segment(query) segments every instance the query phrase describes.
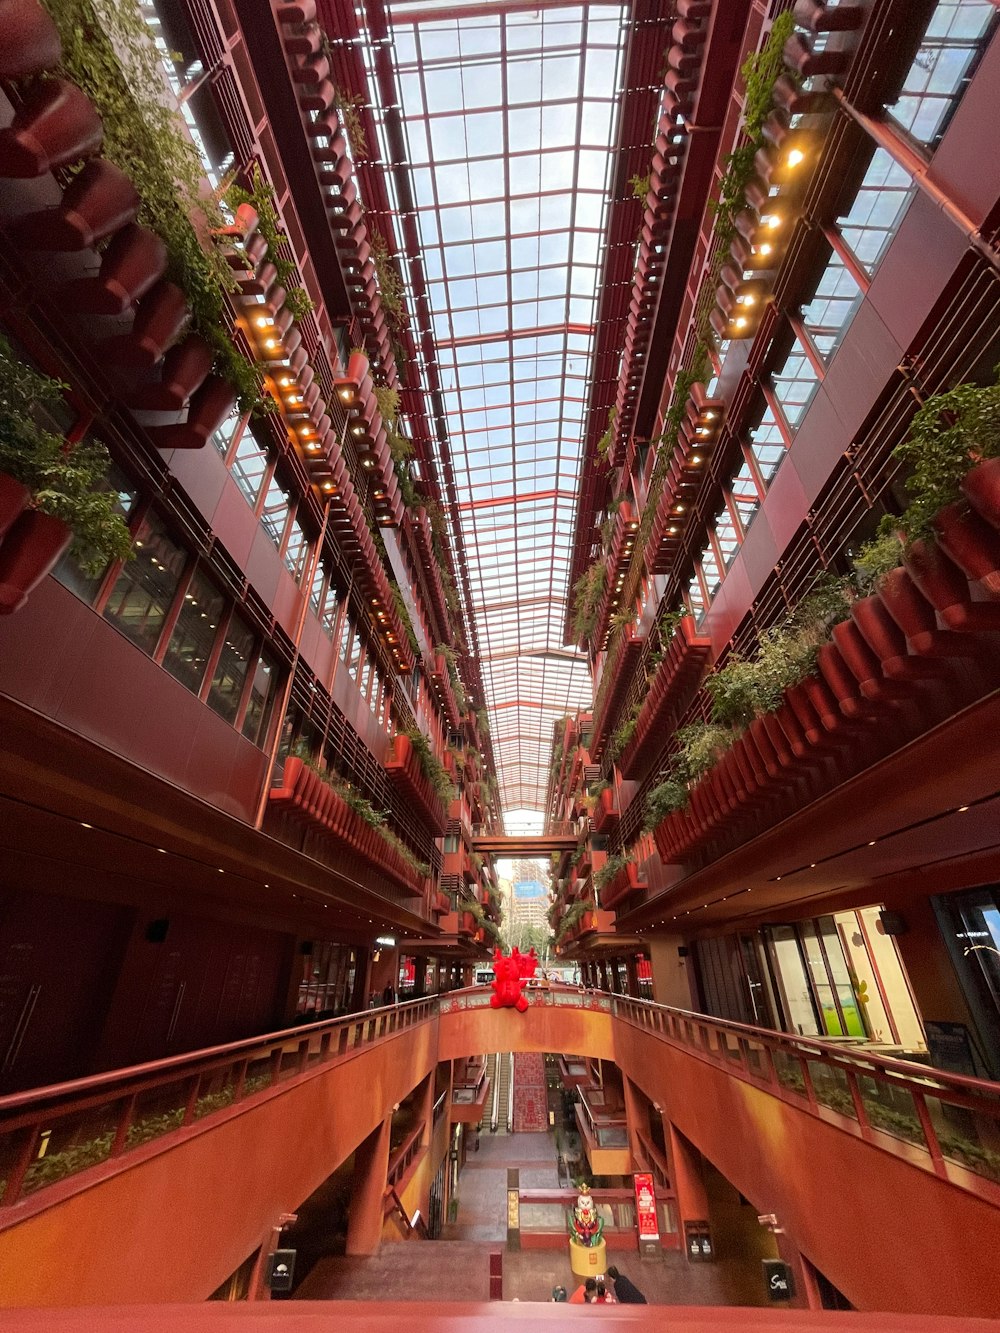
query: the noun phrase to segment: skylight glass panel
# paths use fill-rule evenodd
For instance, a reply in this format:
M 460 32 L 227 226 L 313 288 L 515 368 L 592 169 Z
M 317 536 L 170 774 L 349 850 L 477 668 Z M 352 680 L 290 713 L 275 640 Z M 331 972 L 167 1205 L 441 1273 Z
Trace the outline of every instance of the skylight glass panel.
M 613 4 L 507 13 L 498 4 L 458 19 L 430 0 L 392 5 L 389 11 L 415 215 L 425 273 L 471 597 L 486 698 L 490 712 L 504 808 L 531 811 L 538 826 L 545 796 L 552 726 L 558 717 L 592 702 L 586 658 L 562 644 L 586 398 L 594 347 L 595 291 L 611 168 L 627 11 Z

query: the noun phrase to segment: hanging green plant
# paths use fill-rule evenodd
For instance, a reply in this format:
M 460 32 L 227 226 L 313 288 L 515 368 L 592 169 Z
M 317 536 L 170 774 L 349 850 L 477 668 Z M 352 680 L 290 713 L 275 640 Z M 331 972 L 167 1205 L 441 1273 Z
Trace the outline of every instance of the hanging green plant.
M 261 371 L 232 345 L 226 319 L 226 296 L 235 289 L 235 278 L 223 255 L 213 246 L 204 247 L 192 219 L 207 233 L 223 226 L 226 220 L 216 200 L 204 193 L 204 171 L 195 147 L 167 100 L 163 64 L 138 7 L 130 0 L 43 0 L 63 42 L 60 70 L 83 90 L 99 112 L 103 125 L 102 153 L 131 179 L 140 197 L 139 222 L 150 227 L 164 240 L 168 255 L 168 276 L 183 290 L 191 309 L 193 327 L 214 349 L 216 370 L 237 390 L 241 411 L 273 410 L 273 400 L 263 394 Z
M 428 739 L 415 725 L 405 729 L 404 733 L 408 738 L 426 776 L 429 780 L 438 797 L 446 807 L 452 798 L 453 786 L 452 779 L 445 766 L 434 752 Z
M 258 218 L 257 230 L 266 242 L 266 259 L 275 266 L 278 281 L 285 290 L 285 303 L 295 319 L 300 319 L 315 307 L 299 280 L 299 270 L 287 252 L 287 241 L 281 229 L 273 188 L 258 165 L 254 164 L 249 186 L 231 185 L 226 194 L 226 202 L 234 212 L 240 206 L 246 204 L 253 208 Z
M 608 415 L 606 429 L 599 439 L 596 446 L 598 457 L 603 460 L 607 460 L 610 454 L 614 440 L 617 414 L 616 406 L 612 406 Z
M 589 639 L 596 627 L 597 616 L 606 585 L 607 565 L 605 557 L 599 557 L 577 581 L 573 590 L 573 603 L 572 626 L 574 636 L 579 640 Z
M 647 793 L 645 804 L 645 815 L 643 827 L 648 831 L 654 830 L 669 814 L 685 808 L 688 798 L 688 788 L 683 782 L 669 775 Z
M 43 425 L 46 413 L 55 414 L 65 407 L 63 392 L 68 387 L 20 361 L 7 339 L 0 335 L 0 470 L 32 490 L 34 507 L 64 522 L 74 534 L 73 555 L 87 575 L 98 577 L 112 560 L 132 558 L 132 538 L 107 479 L 112 461 L 103 443 L 86 441 L 68 445 L 64 437 Z
M 961 498 L 960 482 L 975 463 L 1000 455 L 1000 385 L 995 383 L 985 386 L 966 383 L 928 399 L 912 420 L 906 438 L 894 451 L 893 456 L 913 468 L 904 485 L 911 500 L 902 516 L 885 516 L 879 530 L 882 537 L 902 532 L 907 543 L 933 536 L 932 520 L 941 509 Z
M 594 887 L 599 893 L 621 873 L 628 868 L 629 858 L 623 851 L 608 857 L 604 865 L 593 876 Z

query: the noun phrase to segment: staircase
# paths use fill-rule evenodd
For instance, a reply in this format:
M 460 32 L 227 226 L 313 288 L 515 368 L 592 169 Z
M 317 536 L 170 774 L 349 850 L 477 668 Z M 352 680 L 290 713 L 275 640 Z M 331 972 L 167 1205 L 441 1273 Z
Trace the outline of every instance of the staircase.
M 493 1055 L 493 1090 L 490 1129 L 491 1134 L 507 1134 L 511 1132 L 512 1126 L 513 1096 L 513 1055 L 510 1051 Z

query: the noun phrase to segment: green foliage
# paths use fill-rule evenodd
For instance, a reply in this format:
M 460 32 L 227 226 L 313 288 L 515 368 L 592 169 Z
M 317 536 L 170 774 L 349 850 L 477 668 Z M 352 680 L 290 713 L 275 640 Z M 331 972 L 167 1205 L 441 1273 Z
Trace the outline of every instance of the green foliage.
M 780 706 L 784 690 L 799 682 L 814 671 L 817 651 L 829 638 L 832 626 L 848 616 L 855 591 L 850 581 L 823 576 L 783 623 L 763 632 L 758 653 L 752 661 L 736 656 L 731 657 L 725 666 L 707 679 L 706 688 L 713 701 L 713 716 L 717 722 L 738 728 L 748 725 L 755 717 L 772 712 Z
M 648 831 L 653 831 L 669 814 L 681 809 L 687 804 L 688 790 L 685 784 L 674 777 L 667 777 L 647 793 L 645 805 L 646 811 L 643 827 Z
M 434 650 L 435 654 L 444 658 L 455 699 L 460 713 L 465 713 L 467 706 L 467 694 L 458 669 L 458 657 L 454 648 L 446 644 L 438 644 Z
M 898 519 L 887 516 L 880 527 L 881 536 L 902 530 L 907 543 L 933 535 L 932 519 L 942 508 L 961 498 L 960 481 L 975 463 L 1000 455 L 1000 387 L 995 383 L 984 387 L 972 384 L 962 384 L 949 391 L 931 397 L 914 417 L 905 440 L 894 450 L 894 456 L 914 469 L 906 482 L 906 490 L 911 499 L 905 513 Z
M 487 707 L 482 707 L 476 711 L 476 720 L 478 729 L 480 733 L 484 738 L 490 735 L 489 713 Z
M 389 584 L 396 610 L 409 644 L 415 655 L 419 655 L 420 647 L 403 595 L 397 583 L 393 580 L 389 580 Z
M 333 789 L 364 822 L 378 831 L 380 837 L 395 850 L 409 867 L 423 877 L 430 875 L 430 866 L 419 860 L 406 844 L 390 829 L 386 827 L 386 814 L 378 810 L 354 788 L 337 774 L 306 761 L 322 780 Z
M 577 641 L 588 639 L 596 627 L 597 617 L 601 601 L 605 590 L 607 569 L 606 560 L 602 557 L 595 561 L 574 585 L 573 598 L 572 629 Z
M 0 469 L 32 490 L 34 506 L 67 524 L 74 534 L 74 555 L 81 567 L 92 577 L 100 575 L 112 559 L 130 559 L 133 553 L 131 535 L 107 482 L 111 459 L 104 445 L 96 442 L 81 442 L 68 446 L 63 437 L 43 424 L 46 413 L 62 409 L 64 385 L 18 360 L 9 342 L 0 335 Z
M 645 201 L 651 187 L 651 173 L 644 176 L 636 174 L 629 178 L 628 184 L 634 197 L 641 201 Z
M 627 868 L 629 860 L 625 853 L 621 852 L 608 857 L 604 865 L 593 876 L 594 887 L 599 892 L 614 880 L 616 876 Z
M 630 716 L 622 721 L 613 734 L 609 746 L 609 754 L 613 761 L 617 760 L 634 736 L 637 725 L 637 711 L 634 716 Z
M 884 575 L 900 565 L 903 555 L 903 546 L 896 531 L 877 536 L 863 545 L 851 558 L 861 587 L 866 590 L 876 588 Z
M 225 295 L 235 289 L 235 279 L 225 259 L 215 247 L 203 248 L 197 231 L 218 229 L 226 222 L 216 202 L 203 194 L 203 169 L 196 150 L 167 101 L 163 67 L 138 7 L 130 0 L 44 0 L 62 40 L 61 71 L 84 91 L 97 108 L 104 126 L 102 153 L 130 177 L 141 198 L 138 220 L 162 237 L 168 251 L 168 277 L 182 288 L 191 307 L 193 327 L 214 347 L 217 370 L 237 389 L 242 411 L 263 409 L 261 371 L 235 349 L 228 334 L 225 312 Z
M 555 936 L 557 943 L 562 942 L 576 927 L 587 913 L 593 910 L 592 904 L 588 902 L 576 902 L 571 904 L 560 922 Z
M 708 771 L 728 749 L 735 738 L 734 734 L 729 728 L 707 723 L 694 723 L 678 730 L 677 735 L 679 749 L 675 759 L 675 770 L 678 776 L 689 782 L 694 782 Z
M 617 411 L 614 405 L 609 411 L 606 429 L 598 441 L 596 448 L 598 457 L 604 461 L 609 458 L 614 440 Z
M 446 807 L 451 800 L 453 787 L 452 779 L 443 763 L 434 752 L 428 739 L 415 725 L 406 729 L 404 733 L 408 738 L 425 774 L 431 783 L 438 797 Z
M 375 270 L 382 307 L 388 321 L 394 328 L 399 329 L 405 321 L 404 294 L 404 286 L 395 263 L 391 257 L 386 242 L 378 231 L 369 227 L 369 242 L 372 260 Z
M 226 193 L 227 204 L 235 211 L 240 205 L 249 204 L 259 216 L 257 229 L 267 244 L 266 259 L 275 266 L 278 281 L 286 291 L 285 303 L 295 318 L 300 319 L 315 306 L 298 280 L 299 274 L 296 264 L 288 257 L 285 235 L 281 232 L 273 188 L 255 163 L 248 188 L 233 184 Z

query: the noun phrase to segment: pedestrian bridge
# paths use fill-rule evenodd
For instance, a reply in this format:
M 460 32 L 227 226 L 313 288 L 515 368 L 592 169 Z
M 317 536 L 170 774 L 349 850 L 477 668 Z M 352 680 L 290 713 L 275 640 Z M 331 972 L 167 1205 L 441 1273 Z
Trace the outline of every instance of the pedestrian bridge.
M 861 1309 L 996 1315 L 995 1256 L 1000 1250 L 999 1086 L 831 1044 L 743 1026 L 616 995 L 557 987 L 533 992 L 527 1013 L 489 1008 L 489 990 L 477 988 L 363 1013 L 0 1099 L 0 1287 L 6 1305 L 145 1303 L 203 1300 L 257 1248 L 277 1217 L 293 1210 L 353 1153 L 376 1141 L 399 1105 L 444 1062 L 495 1050 L 548 1051 L 615 1061 L 624 1076 L 631 1151 L 637 1166 L 647 1167 L 649 1119 L 660 1115 L 667 1141 L 677 1133 L 701 1151 L 760 1212 L 778 1214 L 785 1235 Z M 427 1100 L 422 1143 L 439 1133 L 446 1107 Z M 877 1262 L 859 1263 L 859 1232 L 868 1238 Z M 376 1201 L 387 1187 L 383 1170 Z

